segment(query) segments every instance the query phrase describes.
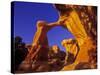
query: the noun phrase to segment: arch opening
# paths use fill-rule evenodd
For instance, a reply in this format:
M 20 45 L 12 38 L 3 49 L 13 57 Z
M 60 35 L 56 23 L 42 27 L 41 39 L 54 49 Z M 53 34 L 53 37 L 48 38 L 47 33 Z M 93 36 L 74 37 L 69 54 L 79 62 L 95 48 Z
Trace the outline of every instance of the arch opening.
M 59 50 L 65 51 L 65 49 L 61 44 L 61 43 L 64 39 L 75 38 L 72 33 L 71 33 L 66 29 L 65 29 L 62 27 L 58 26 L 53 28 L 49 31 L 48 31 L 47 35 L 49 44 L 50 47 L 54 45 L 56 45 L 61 49 Z

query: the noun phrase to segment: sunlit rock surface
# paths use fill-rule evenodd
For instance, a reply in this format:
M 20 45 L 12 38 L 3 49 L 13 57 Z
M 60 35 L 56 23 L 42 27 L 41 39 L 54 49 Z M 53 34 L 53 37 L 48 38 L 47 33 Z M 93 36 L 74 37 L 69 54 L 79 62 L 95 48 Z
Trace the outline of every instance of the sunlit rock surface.
M 78 16 L 79 16 L 81 22 L 87 35 L 87 37 L 83 40 L 83 44 L 82 44 L 78 47 L 80 47 L 80 50 L 74 63 L 70 64 L 71 65 L 67 65 L 61 70 L 65 70 L 63 71 L 67 70 L 82 69 L 93 69 L 97 68 L 97 9 L 96 7 L 86 6 L 78 6 L 74 7 L 73 5 L 73 9 L 75 9 L 75 12 L 76 10 Z M 82 40 L 78 41 L 81 42 L 81 41 Z
M 39 25 L 37 25 L 37 31 L 34 37 L 32 45 L 28 45 L 26 46 L 28 49 L 29 53 L 26 58 L 20 65 L 19 69 L 15 72 L 17 73 L 34 72 L 40 72 L 57 71 L 61 71 L 74 70 L 89 69 L 93 69 L 97 68 L 97 9 L 96 7 L 88 6 L 76 6 L 70 5 L 67 7 L 66 5 L 66 8 L 72 7 L 72 11 L 69 16 L 65 17 L 60 17 L 61 19 L 66 18 L 68 18 L 65 21 L 65 28 L 69 30 L 75 37 L 75 39 L 73 40 L 68 39 L 62 42 L 62 44 L 65 48 L 66 49 L 66 53 L 61 51 L 57 46 L 55 46 L 52 48 L 49 47 L 48 44 L 47 36 L 46 35 L 48 30 L 45 24 L 47 23 L 43 22 L 38 22 Z M 45 43 L 44 41 L 43 39 L 45 39 Z M 40 25 L 41 24 L 43 25 Z

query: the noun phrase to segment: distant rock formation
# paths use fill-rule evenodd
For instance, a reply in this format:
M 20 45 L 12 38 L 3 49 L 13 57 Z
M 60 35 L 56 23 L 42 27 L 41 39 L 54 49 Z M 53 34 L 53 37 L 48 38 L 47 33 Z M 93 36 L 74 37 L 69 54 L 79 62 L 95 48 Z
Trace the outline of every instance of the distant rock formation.
M 66 57 L 65 62 L 67 65 L 70 64 L 71 64 L 75 61 L 79 51 L 80 50 L 77 40 L 73 39 L 65 39 L 61 42 L 62 46 L 66 49 L 66 55 L 67 53 Z

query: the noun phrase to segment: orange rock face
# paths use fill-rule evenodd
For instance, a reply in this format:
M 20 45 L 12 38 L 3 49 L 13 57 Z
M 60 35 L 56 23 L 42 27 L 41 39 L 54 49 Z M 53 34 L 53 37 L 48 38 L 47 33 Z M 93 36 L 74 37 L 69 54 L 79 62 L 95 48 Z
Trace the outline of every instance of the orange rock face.
M 33 39 L 33 42 L 31 48 L 29 46 L 29 52 L 26 58 L 19 69 L 23 69 L 25 72 L 30 71 L 34 72 L 47 71 L 61 70 L 66 71 L 66 70 L 83 69 L 92 69 L 97 68 L 97 30 L 96 26 L 97 22 L 96 7 L 89 6 L 75 6 L 71 5 L 59 7 L 59 4 L 57 8 L 59 8 L 60 16 L 59 21 L 55 23 L 48 24 L 44 21 L 38 21 L 37 24 L 37 30 Z M 52 47 L 53 51 L 54 52 L 51 52 L 50 56 L 53 56 L 49 63 L 48 59 L 49 61 L 48 55 L 50 54 L 48 53 L 49 49 L 47 34 L 48 31 L 52 28 L 56 26 L 58 26 L 59 23 L 61 27 L 62 26 L 67 29 L 73 34 L 75 38 L 73 39 L 67 39 L 62 41 L 62 45 L 64 46 L 66 50 L 66 54 L 62 52 L 61 53 L 59 49 L 56 45 Z M 67 57 L 67 61 L 65 58 L 65 62 L 68 64 L 65 64 L 62 62 L 64 59 L 62 59 L 62 55 L 63 57 L 63 58 Z M 30 63 L 26 65 L 26 66 L 23 64 L 28 63 Z M 58 67 L 58 69 L 56 68 L 54 67 Z M 60 11 L 62 9 L 64 10 Z M 61 67 L 59 66 L 60 64 L 61 66 Z M 62 67 L 63 64 L 63 69 Z
M 69 23 L 69 21 L 64 23 L 67 25 L 65 26 L 69 26 L 69 28 L 72 33 L 76 38 L 76 40 L 78 40 L 79 47 L 80 49 L 76 59 L 75 62 L 69 65 L 67 65 L 61 70 L 67 70 L 82 69 L 87 69 L 92 68 L 90 69 L 95 68 L 96 68 L 97 60 L 97 52 L 96 54 L 97 50 L 97 41 L 96 43 L 97 39 L 97 32 L 96 28 L 97 30 L 96 26 L 97 28 L 96 23 L 97 23 L 96 18 L 97 18 L 96 11 L 96 7 L 93 7 L 89 6 L 91 7 L 83 6 L 82 8 L 82 5 L 80 10 L 80 6 L 75 7 L 77 8 L 71 7 L 74 9 L 75 9 L 76 14 L 73 13 L 73 19 L 75 15 L 75 18 L 77 13 L 77 16 L 78 20 L 76 21 L 78 26 L 75 28 L 74 27 L 73 25 L 75 25 L 71 19 Z M 74 30 L 74 29 L 78 29 L 77 28 L 78 27 L 81 29 L 79 30 Z M 83 33 L 80 31 L 81 30 L 85 31 L 84 32 L 84 33 Z M 68 17 L 66 18 L 69 18 L 71 17 L 71 15 Z M 80 21 L 79 23 L 77 22 Z M 85 32 L 85 34 L 87 35 L 84 35 Z M 79 33 L 79 38 L 78 36 Z M 91 17 L 90 15 L 91 13 Z M 75 19 L 73 20 L 75 21 Z M 78 31 L 76 32 L 74 31 Z M 75 36 L 74 34 L 75 33 Z

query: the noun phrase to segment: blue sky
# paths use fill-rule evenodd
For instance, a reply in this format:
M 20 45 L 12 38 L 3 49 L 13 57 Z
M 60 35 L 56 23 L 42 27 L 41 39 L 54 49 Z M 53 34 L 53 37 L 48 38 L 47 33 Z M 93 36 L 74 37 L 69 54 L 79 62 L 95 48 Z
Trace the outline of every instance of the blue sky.
M 36 22 L 39 20 L 44 20 L 48 22 L 48 23 L 55 22 L 58 20 L 59 16 L 58 17 L 58 12 L 53 6 L 53 4 L 47 3 L 41 3 L 25 2 L 14 2 L 14 37 L 16 36 L 20 36 L 22 37 L 24 42 L 28 44 L 31 44 L 32 42 L 32 40 L 36 31 Z M 64 49 L 61 45 L 61 41 L 66 38 L 73 38 L 73 35 L 68 31 L 66 31 L 68 30 L 61 27 L 56 27 L 54 28 L 48 32 L 47 36 L 48 36 L 49 45 L 51 46 L 56 44 L 57 45 L 59 46 L 61 50 L 65 50 Z

